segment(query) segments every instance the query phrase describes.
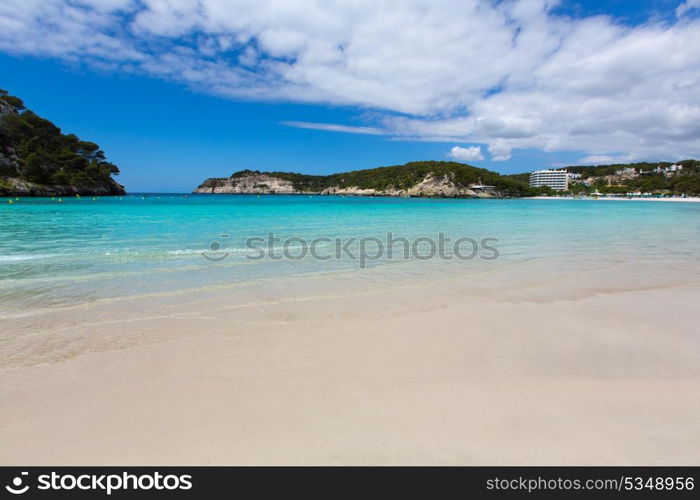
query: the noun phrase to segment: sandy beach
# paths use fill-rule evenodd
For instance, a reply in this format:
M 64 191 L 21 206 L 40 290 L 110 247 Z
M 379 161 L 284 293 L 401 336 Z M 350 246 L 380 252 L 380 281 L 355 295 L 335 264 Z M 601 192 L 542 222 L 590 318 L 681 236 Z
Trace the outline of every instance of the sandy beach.
M 295 2 L 286 0 L 6 0 L 0 4 L 0 462 L 9 472 L 0 484 L 11 495 L 38 492 L 216 496 L 235 493 L 229 466 L 473 466 L 459 477 L 461 493 L 600 492 L 691 492 L 700 479 L 700 0 L 492 0 Z M 184 472 L 196 466 L 219 467 L 210 479 Z M 112 472 L 78 471 L 103 465 Z M 562 473 L 555 466 L 587 466 Z
M 607 197 L 603 196 L 597 197 L 584 197 L 584 198 L 569 196 L 535 196 L 528 199 L 547 200 L 579 200 L 583 199 L 587 200 L 604 201 L 642 201 L 665 202 L 700 202 L 700 197 L 665 197 L 661 198 L 651 197 Z
M 332 287 L 250 301 L 251 289 L 236 299 L 231 292 L 103 303 L 9 319 L 3 336 L 2 383 L 0 390 L 0 464 L 438 464 L 695 465 L 700 459 L 700 343 L 695 312 L 700 289 L 696 274 L 654 285 L 631 278 L 646 269 L 625 266 L 596 275 L 568 275 L 563 279 L 523 280 L 506 292 L 490 286 L 506 283 L 505 274 L 482 275 L 477 283 L 461 278 L 438 282 L 422 280 L 391 289 L 362 277 L 352 293 L 329 293 Z

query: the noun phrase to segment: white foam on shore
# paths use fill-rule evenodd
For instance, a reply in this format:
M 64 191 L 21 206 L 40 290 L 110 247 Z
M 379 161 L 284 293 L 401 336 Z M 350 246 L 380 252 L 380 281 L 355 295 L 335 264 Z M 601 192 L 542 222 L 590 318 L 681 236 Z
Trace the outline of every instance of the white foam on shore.
M 666 202 L 700 202 L 700 197 L 667 197 L 663 198 L 647 197 L 585 197 L 563 196 L 537 196 L 525 198 L 527 199 L 544 200 L 576 200 L 599 201 L 643 201 Z
M 46 259 L 56 257 L 61 254 L 20 254 L 18 255 L 0 255 L 0 262 L 16 262 L 32 260 Z

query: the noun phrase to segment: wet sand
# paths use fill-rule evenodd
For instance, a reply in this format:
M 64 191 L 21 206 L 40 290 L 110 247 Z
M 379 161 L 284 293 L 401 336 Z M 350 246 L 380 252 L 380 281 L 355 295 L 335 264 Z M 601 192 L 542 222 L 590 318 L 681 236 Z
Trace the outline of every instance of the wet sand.
M 289 290 L 285 300 L 234 300 L 227 293 L 206 297 L 202 292 L 160 301 L 130 300 L 7 319 L 3 337 L 0 400 L 0 464 L 114 464 L 436 464 L 697 465 L 700 461 L 700 342 L 696 315 L 700 287 L 694 275 L 685 282 L 610 287 L 632 277 L 633 270 L 624 268 L 597 289 L 579 277 L 506 291 L 470 289 L 458 283 L 419 283 L 390 290 L 360 282 L 357 292 L 301 296 Z

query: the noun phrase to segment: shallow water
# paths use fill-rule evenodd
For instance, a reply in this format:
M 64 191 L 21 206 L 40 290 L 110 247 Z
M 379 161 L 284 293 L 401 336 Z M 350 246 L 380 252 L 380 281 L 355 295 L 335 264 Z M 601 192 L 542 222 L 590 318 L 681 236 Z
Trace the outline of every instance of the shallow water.
M 261 283 L 270 286 L 282 278 L 309 277 L 337 278 L 338 287 L 360 281 L 366 287 L 369 275 L 399 278 L 464 276 L 499 272 L 501 285 L 508 285 L 507 276 L 516 280 L 518 266 L 525 266 L 549 280 L 558 273 L 598 270 L 641 262 L 655 275 L 640 276 L 640 287 L 697 277 L 697 256 L 700 249 L 700 204 L 577 200 L 465 200 L 299 196 L 271 196 L 153 194 L 97 198 L 22 198 L 11 204 L 0 198 L 0 313 L 84 304 L 103 299 Z M 485 238 L 494 238 L 471 259 L 455 259 L 453 241 L 466 236 L 479 243 Z M 284 240 L 295 237 L 286 245 L 288 258 L 255 258 L 268 251 L 267 239 L 270 232 L 277 238 L 271 246 L 276 256 L 282 255 Z M 387 258 L 386 234 L 409 241 L 409 259 L 403 259 L 404 243 L 395 240 L 393 258 Z M 453 240 L 444 245 L 443 257 L 425 258 L 433 252 L 428 238 L 438 243 L 440 232 Z M 380 248 L 375 240 L 365 242 L 366 260 L 360 260 L 360 238 L 377 238 L 384 243 L 383 254 L 377 257 Z M 314 238 L 321 238 L 314 248 L 321 259 L 299 256 Z M 469 241 L 459 248 L 463 257 L 474 254 Z M 347 250 L 338 252 L 334 239 L 338 237 Z M 257 236 L 254 249 L 245 240 Z M 596 278 L 605 285 L 605 273 Z

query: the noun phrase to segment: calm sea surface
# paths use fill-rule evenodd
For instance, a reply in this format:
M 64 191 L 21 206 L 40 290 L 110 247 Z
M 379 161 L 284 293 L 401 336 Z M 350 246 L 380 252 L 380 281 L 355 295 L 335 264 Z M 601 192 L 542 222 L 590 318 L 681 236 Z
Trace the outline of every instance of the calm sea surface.
M 531 262 L 549 262 L 557 268 L 589 268 L 623 262 L 652 262 L 679 275 L 697 274 L 700 251 L 700 204 L 691 203 L 561 200 L 462 200 L 338 197 L 149 194 L 98 198 L 40 198 L 0 199 L 0 312 L 80 304 L 107 298 L 171 292 L 240 283 L 270 282 L 282 277 L 330 275 L 354 276 L 384 267 L 398 275 L 405 272 L 447 273 L 501 268 Z M 478 254 L 470 260 L 455 260 L 453 241 L 460 237 L 473 239 L 481 247 L 483 238 L 496 238 L 485 243 L 499 253 L 495 260 L 493 251 L 478 247 Z M 393 258 L 387 258 L 387 233 L 415 245 L 403 259 L 404 242 L 395 239 Z M 434 240 L 439 252 L 440 232 L 452 240 L 443 244 L 443 257 L 429 258 Z M 458 252 L 463 256 L 473 254 L 471 240 L 463 240 Z M 362 263 L 358 254 L 364 237 L 367 260 Z M 310 256 L 309 244 L 314 240 L 317 259 Z M 384 244 L 382 256 L 377 241 L 367 238 L 376 238 Z M 336 237 L 346 247 L 338 252 Z M 272 248 L 275 258 L 266 253 Z

